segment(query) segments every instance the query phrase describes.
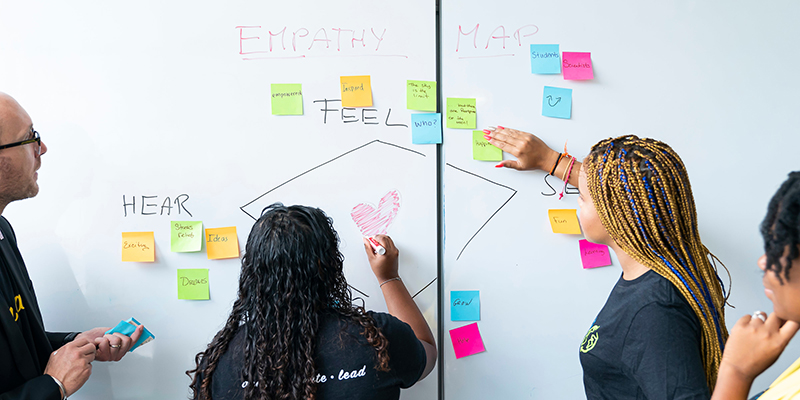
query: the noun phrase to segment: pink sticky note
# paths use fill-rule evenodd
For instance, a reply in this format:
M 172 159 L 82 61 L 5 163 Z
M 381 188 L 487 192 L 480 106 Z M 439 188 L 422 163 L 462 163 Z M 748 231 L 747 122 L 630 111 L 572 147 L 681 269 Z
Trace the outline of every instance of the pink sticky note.
M 562 61 L 563 78 L 566 80 L 586 80 L 593 79 L 593 70 L 590 52 L 563 52 Z
M 449 331 L 455 354 L 457 359 L 485 351 L 485 348 L 476 322 Z
M 598 244 L 590 242 L 587 240 L 583 239 L 579 241 L 582 264 L 584 269 L 606 266 L 611 265 L 610 252 L 608 246 L 602 244 Z

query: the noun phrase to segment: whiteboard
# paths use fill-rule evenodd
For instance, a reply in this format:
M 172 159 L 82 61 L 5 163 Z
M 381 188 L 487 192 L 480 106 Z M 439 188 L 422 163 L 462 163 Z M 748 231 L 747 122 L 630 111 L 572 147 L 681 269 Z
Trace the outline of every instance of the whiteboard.
M 684 160 L 693 184 L 701 234 L 706 246 L 729 267 L 733 282 L 726 322 L 730 328 L 742 315 L 773 308 L 764 295 L 756 260 L 763 252 L 758 226 L 766 211 L 767 202 L 789 171 L 797 169 L 798 119 L 796 94 L 800 91 L 800 80 L 791 68 L 800 58 L 794 50 L 800 30 L 793 18 L 800 10 L 800 4 L 787 1 L 750 2 L 692 1 L 645 2 L 625 1 L 598 2 L 586 1 L 551 2 L 448 0 L 441 1 L 442 98 L 476 98 L 478 128 L 500 125 L 536 133 L 553 148 L 560 149 L 568 139 L 569 151 L 581 159 L 598 140 L 630 133 L 660 139 L 671 145 Z M 585 399 L 578 347 L 622 271 L 616 258 L 612 266 L 591 270 L 581 269 L 577 235 L 554 235 L 548 223 L 547 209 L 577 208 L 575 194 L 558 201 L 544 181 L 544 172 L 520 172 L 494 168 L 495 163 L 472 161 L 469 130 L 445 129 L 443 152 L 443 192 L 445 211 L 445 236 L 443 290 L 445 339 L 443 344 L 445 399 Z M 470 322 L 450 321 L 449 303 L 451 290 L 481 290 L 481 320 L 477 323 L 487 351 L 457 360 L 447 332 Z M 564 81 L 561 75 L 531 75 L 529 45 L 559 43 L 561 51 L 591 52 L 595 78 L 589 81 Z M 572 89 L 572 119 L 545 118 L 541 112 L 544 85 Z M 796 339 L 784 356 L 753 385 L 754 392 L 762 390 L 800 354 Z M 464 250 L 464 244 L 482 224 L 483 228 Z M 556 178 L 549 181 L 559 191 Z M 727 275 L 720 271 L 727 287 Z
M 436 147 L 411 145 L 410 111 L 406 109 L 406 80 L 435 80 L 435 3 L 425 0 L 389 4 L 354 1 L 277 3 L 251 1 L 102 3 L 80 0 L 67 3 L 54 1 L 0 2 L 0 87 L 25 106 L 49 148 L 39 172 L 40 194 L 34 199 L 11 204 L 4 214 L 14 226 L 49 330 L 79 330 L 112 325 L 133 315 L 158 337 L 119 363 L 95 363 L 93 376 L 74 399 L 178 399 L 187 397 L 189 380 L 183 372 L 194 367 L 194 357 L 222 326 L 237 292 L 239 260 L 208 260 L 205 253 L 171 253 L 169 221 L 198 220 L 207 228 L 236 226 L 242 251 L 254 218 L 264 206 L 276 201 L 320 207 L 330 215 L 341 238 L 347 279 L 368 309 L 387 309 L 364 255 L 360 233 L 349 212 L 361 202 L 376 205 L 385 194 L 396 190 L 401 196 L 401 208 L 389 230 L 401 249 L 401 275 L 433 330 L 437 330 L 437 261 Z M 155 231 L 156 263 L 121 263 L 121 232 Z M 300 116 L 271 116 L 269 85 L 273 83 L 302 83 L 304 115 Z M 354 110 L 341 110 L 339 76 L 371 75 L 373 106 Z M 176 269 L 209 268 L 210 301 L 177 300 Z M 403 398 L 435 398 L 438 389 L 436 373 L 403 394 Z M 180 198 L 183 208 L 161 209 L 166 199 Z

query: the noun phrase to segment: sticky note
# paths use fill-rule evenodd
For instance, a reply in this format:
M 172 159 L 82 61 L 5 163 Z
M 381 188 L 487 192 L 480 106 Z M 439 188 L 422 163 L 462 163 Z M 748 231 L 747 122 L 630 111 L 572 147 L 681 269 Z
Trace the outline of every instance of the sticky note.
M 486 351 L 478 328 L 477 323 L 472 323 L 449 331 L 455 353 L 456 359 Z
M 474 130 L 472 137 L 472 143 L 473 159 L 483 161 L 503 161 L 502 150 L 489 143 L 484 137 L 484 132 L 479 130 Z
M 476 99 L 472 98 L 447 98 L 446 106 L 447 110 L 446 114 L 447 124 L 447 128 L 464 129 L 476 129 Z
M 606 266 L 611 265 L 610 252 L 608 246 L 602 244 L 598 244 L 590 242 L 587 240 L 583 239 L 579 241 L 582 264 L 584 269 Z
M 434 112 L 436 111 L 436 81 L 427 81 L 407 80 L 407 109 Z
M 571 118 L 571 101 L 572 89 L 545 86 L 543 91 L 542 110 L 542 116 L 569 119 Z
M 105 334 L 112 334 L 117 332 L 130 337 L 134 332 L 137 327 L 141 325 L 135 318 L 132 317 L 125 321 L 122 321 L 113 328 L 105 332 Z M 137 348 L 154 340 L 155 336 L 145 327 L 143 327 L 142 332 L 137 342 L 133 344 L 129 350 L 129 352 L 133 352 Z
M 555 44 L 530 44 L 531 72 L 534 74 L 557 74 L 561 73 L 561 59 L 559 45 Z
M 208 269 L 177 269 L 178 299 L 189 300 L 207 300 L 210 298 L 209 293 L 209 288 Z
M 415 113 L 411 115 L 412 129 L 412 144 L 437 144 L 442 143 L 441 113 Z
M 154 232 L 122 232 L 122 262 L 154 262 L 155 259 Z
M 240 254 L 236 226 L 232 227 L 210 228 L 205 229 L 207 256 L 208 259 L 215 259 L 238 258 Z
M 202 247 L 203 232 L 202 221 L 171 221 L 170 225 L 171 235 L 171 252 L 195 252 L 200 251 Z
M 271 84 L 271 103 L 272 115 L 303 115 L 303 109 L 302 84 Z
M 587 52 L 563 52 L 562 62 L 563 76 L 564 80 L 586 80 L 593 79 L 593 71 L 591 57 L 591 53 Z
M 347 107 L 372 107 L 372 97 L 370 76 L 341 76 L 340 81 L 342 101 L 342 106 Z
M 451 291 L 450 297 L 451 313 L 451 321 L 480 321 L 480 291 Z
M 574 209 L 548 209 L 548 214 L 553 233 L 572 234 L 581 234 L 580 226 L 577 217 L 577 211 Z

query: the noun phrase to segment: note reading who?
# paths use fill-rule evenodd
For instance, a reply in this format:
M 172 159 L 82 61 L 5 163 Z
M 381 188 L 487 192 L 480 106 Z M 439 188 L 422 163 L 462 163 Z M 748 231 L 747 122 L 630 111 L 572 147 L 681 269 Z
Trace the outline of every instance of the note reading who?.
M 471 324 L 450 330 L 449 332 L 454 348 L 456 359 L 486 351 L 476 322 Z
M 412 144 L 438 144 L 442 143 L 442 138 L 441 113 L 416 113 L 411 114 L 412 130 Z
M 342 106 L 347 107 L 371 107 L 373 103 L 372 99 L 371 82 L 370 76 L 340 76 L 340 82 L 342 101 Z
M 611 265 L 610 252 L 608 246 L 602 244 L 598 244 L 587 241 L 589 240 L 581 239 L 579 243 L 583 268 L 586 269 Z
M 154 243 L 154 232 L 122 232 L 122 262 L 154 262 L 155 258 Z
M 557 74 L 561 73 L 561 59 L 559 45 L 555 44 L 530 44 L 531 72 L 534 74 Z
M 542 110 L 542 114 L 543 116 L 567 119 L 571 119 L 571 101 L 572 89 L 545 86 L 543 91 Z
M 564 52 L 562 61 L 563 77 L 566 80 L 588 80 L 593 79 L 593 70 L 591 58 L 591 53 L 587 52 Z
M 476 129 L 476 99 L 472 98 L 447 98 L 447 111 L 446 116 L 448 128 L 463 129 Z
M 210 298 L 209 291 L 209 282 L 208 269 L 177 269 L 178 299 L 189 300 L 207 300 Z
M 483 161 L 503 161 L 502 150 L 489 143 L 484 137 L 485 133 L 479 130 L 474 130 L 472 137 L 472 141 L 473 159 Z
M 210 228 L 205 229 L 207 254 L 208 259 L 217 259 L 238 258 L 240 254 L 236 226 L 232 227 Z
M 407 109 L 414 110 L 436 112 L 436 81 L 427 81 L 407 80 Z
M 170 221 L 171 239 L 171 252 L 196 252 L 202 250 L 203 234 L 203 227 L 201 221 Z
M 580 226 L 577 217 L 577 211 L 574 209 L 548 209 L 548 214 L 553 233 L 570 234 L 581 234 Z
M 480 321 L 480 291 L 451 291 L 450 297 L 451 313 L 451 321 Z
M 303 109 L 302 84 L 271 84 L 271 105 L 272 115 L 303 115 Z

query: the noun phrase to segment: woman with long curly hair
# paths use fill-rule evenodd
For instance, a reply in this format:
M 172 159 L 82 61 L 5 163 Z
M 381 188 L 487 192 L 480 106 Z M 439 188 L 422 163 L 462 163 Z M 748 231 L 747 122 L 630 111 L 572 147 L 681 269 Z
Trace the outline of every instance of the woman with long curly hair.
M 623 272 L 589 330 L 580 349 L 580 360 L 583 367 L 585 392 L 590 399 L 708 399 L 716 381 L 723 347 L 728 335 L 724 320 L 725 295 L 710 253 L 700 240 L 693 194 L 683 162 L 673 150 L 663 142 L 629 135 L 597 142 L 583 162 L 551 149 L 535 136 L 521 131 L 499 127 L 485 132 L 490 143 L 515 156 L 518 160 L 505 160 L 497 166 L 523 170 L 539 169 L 561 177 L 579 188 L 580 225 L 587 240 L 607 245 L 616 253 Z
M 339 240 L 331 219 L 320 209 L 302 206 L 287 206 L 277 203 L 264 209 L 249 235 L 240 275 L 238 295 L 224 328 L 218 332 L 206 350 L 195 356 L 196 368 L 186 373 L 194 377 L 190 386 L 195 399 L 278 399 L 285 400 L 334 399 L 398 399 L 401 388 L 409 387 L 429 374 L 435 364 L 436 350 L 431 330 L 398 275 L 398 251 L 390 237 L 381 235 L 375 237 L 387 251 L 382 255 L 376 254 L 366 239 L 364 244 L 370 264 L 383 292 L 389 314 L 369 312 L 355 304 L 343 273 L 343 256 L 338 250 Z

